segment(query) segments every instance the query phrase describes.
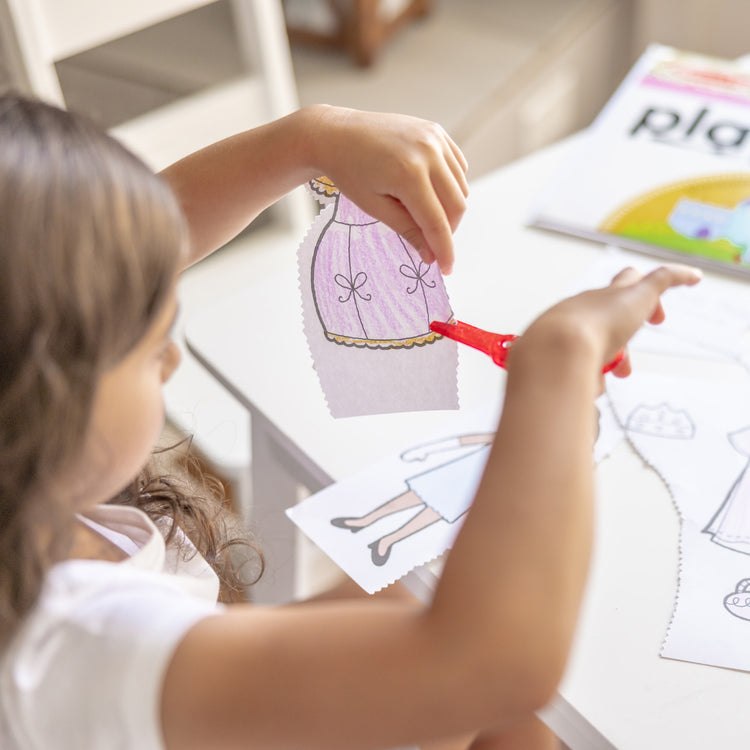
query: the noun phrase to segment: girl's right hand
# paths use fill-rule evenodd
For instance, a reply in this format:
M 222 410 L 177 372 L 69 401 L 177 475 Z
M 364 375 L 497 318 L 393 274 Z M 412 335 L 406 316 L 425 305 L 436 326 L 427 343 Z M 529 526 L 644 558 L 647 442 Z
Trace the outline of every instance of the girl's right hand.
M 660 296 L 669 288 L 685 285 L 693 286 L 702 278 L 701 270 L 688 266 L 675 264 L 662 266 L 645 275 L 630 266 L 616 275 L 608 287 L 587 291 L 564 300 L 540 315 L 514 345 L 509 363 L 510 369 L 514 357 L 518 360 L 519 350 L 530 353 L 532 346 L 549 365 L 557 355 L 570 356 L 571 351 L 589 354 L 599 369 L 613 359 L 620 350 L 625 349 L 625 356 L 612 372 L 619 377 L 626 377 L 632 370 L 626 347 L 629 340 L 645 322 L 660 324 L 665 318 Z
M 321 105 L 305 108 L 305 130 L 309 134 L 310 152 L 315 161 L 314 176 L 325 174 L 351 200 L 370 215 L 391 227 L 415 248 L 426 263 L 437 261 L 442 273 L 449 273 L 453 264 L 454 254 L 452 235 L 465 212 L 468 184 L 466 179 L 467 163 L 461 151 L 445 130 L 436 123 L 405 115 L 377 113 Z

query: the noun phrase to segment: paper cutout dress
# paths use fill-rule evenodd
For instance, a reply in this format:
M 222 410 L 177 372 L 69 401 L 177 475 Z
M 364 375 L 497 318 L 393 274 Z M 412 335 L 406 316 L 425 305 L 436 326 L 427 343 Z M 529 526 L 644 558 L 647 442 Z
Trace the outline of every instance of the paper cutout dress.
M 315 307 L 326 337 L 337 344 L 383 349 L 418 346 L 434 342 L 439 336 L 429 330 L 431 320 L 447 321 L 453 317 L 446 290 L 436 264 L 426 264 L 414 249 L 393 230 L 368 215 L 343 195 L 325 177 L 310 182 L 313 193 L 324 202 L 333 199 L 335 206 L 331 218 L 321 233 L 314 251 L 312 267 L 312 282 Z
M 383 223 L 372 218 L 338 191 L 328 178 L 317 178 L 308 184 L 315 197 L 324 206 L 313 222 L 298 251 L 298 265 L 304 329 L 313 362 L 330 414 L 336 418 L 397 412 L 458 409 L 457 369 L 458 357 L 456 344 L 429 329 L 431 321 L 450 322 L 454 318 L 438 264 L 425 264 L 413 246 Z

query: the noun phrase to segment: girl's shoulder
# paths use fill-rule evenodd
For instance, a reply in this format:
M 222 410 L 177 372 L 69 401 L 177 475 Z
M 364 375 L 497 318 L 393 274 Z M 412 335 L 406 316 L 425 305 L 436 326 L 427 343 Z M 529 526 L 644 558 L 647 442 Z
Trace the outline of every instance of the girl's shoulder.
M 218 599 L 219 583 L 217 575 L 180 529 L 174 529 L 169 546 L 164 542 L 171 528 L 166 519 L 158 526 L 142 510 L 128 506 L 107 504 L 98 506 L 79 516 L 82 523 L 109 543 L 121 550 L 124 559 L 119 563 L 119 573 L 105 569 L 104 574 L 129 576 L 135 570 L 153 576 L 165 576 L 159 583 L 213 602 Z
M 138 736 L 140 748 L 158 748 L 159 730 L 152 726 L 161 683 L 173 651 L 186 632 L 201 619 L 216 612 L 216 596 L 204 579 L 196 578 L 177 565 L 156 526 L 140 510 L 121 506 L 105 506 L 86 516 L 98 527 L 120 534 L 134 544 L 131 554 L 119 563 L 93 559 L 71 559 L 51 567 L 37 603 L 0 658 L 0 746 L 4 748 L 47 746 L 65 750 L 86 736 L 85 746 L 104 747 L 112 736 Z M 47 744 L 38 745 L 38 732 L 44 732 Z

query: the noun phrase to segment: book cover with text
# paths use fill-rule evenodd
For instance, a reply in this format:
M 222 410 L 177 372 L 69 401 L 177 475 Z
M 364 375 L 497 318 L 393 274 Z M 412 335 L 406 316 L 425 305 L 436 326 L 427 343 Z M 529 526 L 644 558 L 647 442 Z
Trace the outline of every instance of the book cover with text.
M 576 143 L 571 156 L 543 191 L 529 221 L 533 225 L 602 241 L 669 259 L 750 277 L 750 73 L 734 62 L 687 53 L 654 44 L 644 53 L 585 134 Z

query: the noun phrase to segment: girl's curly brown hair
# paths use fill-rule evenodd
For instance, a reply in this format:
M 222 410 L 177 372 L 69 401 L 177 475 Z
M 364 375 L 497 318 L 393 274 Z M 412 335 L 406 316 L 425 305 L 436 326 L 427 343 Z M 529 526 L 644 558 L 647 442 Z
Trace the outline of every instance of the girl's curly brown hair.
M 75 460 L 89 425 L 93 396 L 101 375 L 125 356 L 145 334 L 164 305 L 189 242 L 185 220 L 170 187 L 124 147 L 85 118 L 19 95 L 7 94 L 0 97 L 0 642 L 8 637 L 34 603 L 49 565 L 67 556 L 73 520 L 71 506 L 50 494 L 51 481 Z M 246 545 L 243 534 L 228 521 L 216 487 L 210 480 L 191 478 L 161 477 L 144 468 L 144 474 L 112 501 L 138 506 L 154 518 L 167 517 L 180 526 L 217 571 L 228 591 L 243 585 L 228 550 Z

